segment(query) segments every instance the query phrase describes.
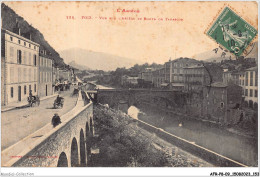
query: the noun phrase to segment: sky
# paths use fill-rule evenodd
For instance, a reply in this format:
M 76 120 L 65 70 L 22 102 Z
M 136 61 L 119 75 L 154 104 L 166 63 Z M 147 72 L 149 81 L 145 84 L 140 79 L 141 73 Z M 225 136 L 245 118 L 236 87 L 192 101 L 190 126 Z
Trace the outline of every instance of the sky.
M 180 57 L 193 57 L 197 54 L 212 50 L 218 46 L 215 41 L 206 36 L 205 32 L 213 22 L 221 11 L 223 7 L 227 5 L 234 9 L 238 15 L 257 29 L 258 23 L 258 7 L 256 2 L 164 2 L 54 2 L 49 1 L 45 2 L 4 2 L 29 23 L 42 32 L 45 38 L 56 51 L 60 51 L 72 48 L 80 48 L 92 51 L 107 53 L 140 61 L 142 63 L 149 62 L 164 63 L 171 57 L 172 59 Z M 132 18 L 136 18 L 133 20 L 122 20 L 121 17 Z M 175 18 L 180 21 L 166 21 L 166 18 L 170 19 Z M 121 12 L 124 10 L 134 10 L 140 12 Z M 154 18 L 157 20 L 144 20 L 144 18 Z M 69 16 L 74 16 L 74 20 L 69 18 Z M 107 19 L 102 19 L 99 17 L 107 17 Z M 83 15 L 87 19 L 81 19 Z M 109 19 L 110 16 L 117 19 Z

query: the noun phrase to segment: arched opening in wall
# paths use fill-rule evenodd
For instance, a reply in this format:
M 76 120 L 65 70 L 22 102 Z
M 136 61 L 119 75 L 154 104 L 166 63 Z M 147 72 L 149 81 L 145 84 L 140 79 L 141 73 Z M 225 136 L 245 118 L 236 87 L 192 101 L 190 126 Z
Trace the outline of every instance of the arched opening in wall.
M 257 110 L 258 108 L 258 103 L 255 102 L 254 105 L 254 109 Z
M 91 144 L 90 140 L 89 125 L 87 121 L 86 123 L 86 131 L 85 129 L 86 133 L 86 148 L 87 156 L 87 160 L 89 160 L 89 158 L 91 151 Z
M 92 137 L 94 135 L 93 122 L 92 117 L 90 117 L 90 133 Z
M 249 105 L 248 106 L 248 101 L 244 101 L 244 105 L 247 109 Z
M 71 148 L 71 167 L 75 167 L 79 165 L 78 152 L 78 147 L 76 138 L 74 137 L 72 141 Z
M 249 106 L 252 110 L 253 108 L 253 101 L 251 100 L 249 100 Z
M 57 167 L 68 167 L 68 163 L 66 154 L 63 152 L 62 152 L 59 157 L 59 158 L 58 162 Z
M 86 150 L 84 140 L 84 134 L 82 129 L 81 128 L 80 135 L 80 161 L 81 167 L 86 167 Z

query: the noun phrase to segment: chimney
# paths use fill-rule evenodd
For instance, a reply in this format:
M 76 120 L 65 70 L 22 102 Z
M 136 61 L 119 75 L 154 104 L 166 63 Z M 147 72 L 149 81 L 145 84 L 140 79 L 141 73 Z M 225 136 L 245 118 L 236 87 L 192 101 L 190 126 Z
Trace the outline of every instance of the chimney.
M 13 32 L 19 35 L 21 35 L 21 31 L 20 31 L 18 18 L 16 18 L 16 24 L 13 30 Z

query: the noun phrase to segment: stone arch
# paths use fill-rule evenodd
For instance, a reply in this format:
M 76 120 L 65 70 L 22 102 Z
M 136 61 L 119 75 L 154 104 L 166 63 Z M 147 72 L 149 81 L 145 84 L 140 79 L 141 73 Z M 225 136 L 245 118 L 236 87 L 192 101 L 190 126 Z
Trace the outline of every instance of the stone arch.
M 244 101 L 244 104 L 246 108 L 249 106 L 248 101 Z
M 86 153 L 85 142 L 83 129 L 81 129 L 80 132 L 80 163 L 82 167 L 85 167 L 86 165 Z
M 78 147 L 76 138 L 74 137 L 72 141 L 71 148 L 71 167 L 75 167 L 79 165 L 78 152 Z
M 65 152 L 62 152 L 59 157 L 59 158 L 58 162 L 57 167 L 68 167 L 68 162 L 67 157 Z
M 251 100 L 249 100 L 249 107 L 253 109 L 253 101 Z
M 86 136 L 85 134 L 86 140 L 86 147 L 87 161 L 88 159 L 88 158 L 91 152 L 91 148 L 90 135 L 90 131 L 88 122 L 86 122 L 86 130 L 85 128 Z

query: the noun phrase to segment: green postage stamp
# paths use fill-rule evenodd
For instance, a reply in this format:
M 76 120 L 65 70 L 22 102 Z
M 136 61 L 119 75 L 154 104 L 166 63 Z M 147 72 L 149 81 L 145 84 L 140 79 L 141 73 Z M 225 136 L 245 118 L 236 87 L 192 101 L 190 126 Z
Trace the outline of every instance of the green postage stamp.
M 247 47 L 257 34 L 257 30 L 252 26 L 240 17 L 233 11 L 228 7 L 225 7 L 224 9 L 210 28 L 206 33 L 208 36 L 224 47 L 232 53 L 237 56 L 239 56 L 244 52 Z

